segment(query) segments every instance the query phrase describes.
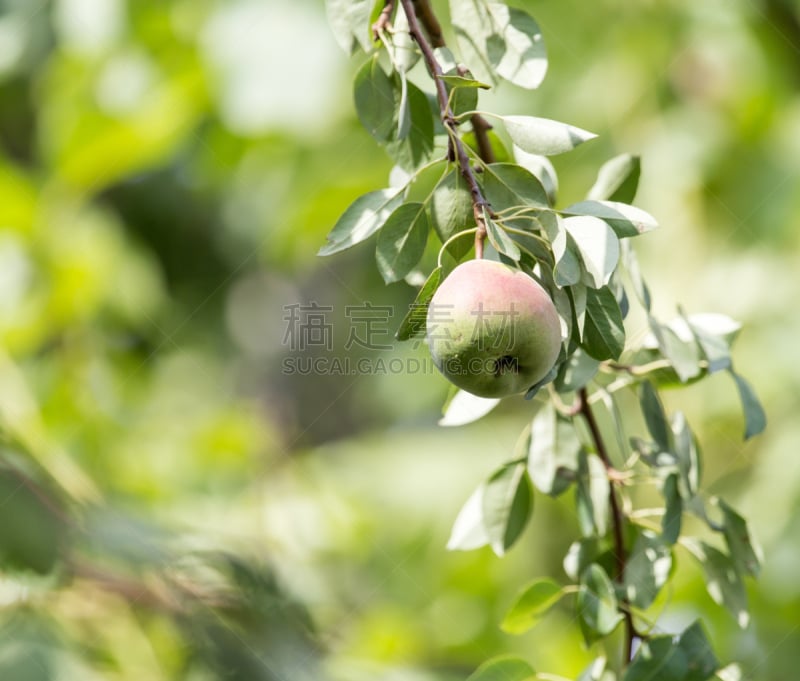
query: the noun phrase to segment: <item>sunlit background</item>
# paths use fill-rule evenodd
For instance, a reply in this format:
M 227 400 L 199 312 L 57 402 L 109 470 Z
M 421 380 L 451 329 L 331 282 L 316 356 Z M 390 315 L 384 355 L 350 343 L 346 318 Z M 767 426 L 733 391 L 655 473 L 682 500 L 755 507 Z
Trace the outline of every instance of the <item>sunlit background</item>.
M 537 496 L 533 523 L 522 542 L 501 561 L 488 550 L 449 553 L 444 548 L 455 513 L 481 479 L 510 456 L 531 404 L 512 398 L 484 421 L 460 429 L 436 426 L 448 386 L 432 371 L 381 371 L 379 359 L 425 360 L 425 348 L 368 349 L 351 336 L 367 303 L 391 310 L 378 316 L 371 344 L 387 344 L 416 291 L 404 282 L 385 287 L 376 269 L 371 241 L 325 260 L 315 254 L 340 213 L 359 194 L 386 186 L 391 164 L 354 117 L 350 82 L 358 63 L 338 49 L 318 0 L 2 0 L 0 20 L 0 679 L 18 681 L 215 679 L 457 681 L 495 653 L 519 652 L 537 668 L 574 678 L 590 658 L 567 606 L 520 638 L 502 633 L 497 626 L 518 588 L 536 574 L 567 580 L 560 563 L 577 527 L 568 502 Z M 556 159 L 562 206 L 583 198 L 602 162 L 623 151 L 642 155 L 643 173 L 636 203 L 657 217 L 663 228 L 636 241 L 659 316 L 717 310 L 744 322 L 734 361 L 762 398 L 770 422 L 766 434 L 743 446 L 743 423 L 732 382 L 725 376 L 668 394 L 668 406 L 684 410 L 704 445 L 706 493 L 721 494 L 750 520 L 766 554 L 761 580 L 748 586 L 754 616 L 745 632 L 707 596 L 699 569 L 679 548 L 676 586 L 660 599 L 666 631 L 701 614 L 723 661 L 739 660 L 749 681 L 796 679 L 800 633 L 800 379 L 800 275 L 800 4 L 795 0 L 533 0 L 521 4 L 541 23 L 551 62 L 545 84 L 532 94 L 504 85 L 480 100 L 487 110 L 552 117 L 597 132 L 600 138 Z M 300 357 L 368 359 L 372 371 L 345 375 L 289 372 L 287 360 Z M 325 333 L 302 348 L 292 308 L 306 316 L 317 305 Z M 446 24 L 446 4 L 433 3 Z

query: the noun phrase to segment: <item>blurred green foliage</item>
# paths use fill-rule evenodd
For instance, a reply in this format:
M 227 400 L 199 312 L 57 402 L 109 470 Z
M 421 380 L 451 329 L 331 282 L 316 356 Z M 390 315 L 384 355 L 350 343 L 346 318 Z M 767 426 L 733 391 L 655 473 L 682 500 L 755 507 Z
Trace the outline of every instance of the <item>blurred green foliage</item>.
M 519 652 L 536 666 L 574 677 L 588 658 L 567 610 L 555 609 L 546 626 L 514 638 L 497 627 L 520 586 L 539 574 L 557 575 L 577 521 L 562 502 L 539 498 L 532 529 L 502 562 L 488 552 L 447 553 L 444 548 L 452 519 L 476 482 L 508 457 L 530 405 L 512 399 L 484 421 L 458 430 L 435 426 L 445 382 L 430 372 L 287 376 L 287 304 L 329 305 L 333 356 L 424 358 L 424 350 L 404 345 L 392 352 L 345 346 L 353 321 L 346 306 L 391 305 L 398 324 L 415 292 L 403 282 L 384 287 L 368 244 L 323 261 L 314 257 L 334 221 L 354 197 L 383 184 L 391 165 L 356 121 L 350 85 L 356 68 L 334 44 L 320 2 L 265 0 L 3 0 L 0 20 L 0 678 L 18 681 L 86 679 L 461 679 L 492 653 Z M 534 94 L 504 86 L 481 97 L 487 109 L 565 119 L 600 134 L 599 139 L 555 160 L 566 201 L 582 198 L 602 161 L 619 152 L 639 153 L 644 161 L 638 202 L 664 226 L 637 243 L 659 313 L 669 318 L 680 300 L 689 312 L 720 311 L 745 322 L 735 361 L 760 393 L 771 421 L 766 436 L 742 446 L 736 392 L 724 376 L 668 396 L 687 413 L 705 448 L 707 490 L 725 494 L 749 519 L 766 552 L 762 578 L 751 590 L 753 624 L 743 633 L 706 596 L 700 571 L 683 554 L 676 589 L 664 599 L 664 624 L 688 625 L 701 611 L 722 660 L 741 660 L 746 679 L 793 679 L 800 636 L 800 472 L 793 456 L 799 446 L 800 370 L 796 356 L 800 198 L 796 158 L 800 155 L 800 4 L 791 0 L 670 0 L 663 2 L 532 0 L 524 4 L 542 26 L 550 58 L 549 76 Z

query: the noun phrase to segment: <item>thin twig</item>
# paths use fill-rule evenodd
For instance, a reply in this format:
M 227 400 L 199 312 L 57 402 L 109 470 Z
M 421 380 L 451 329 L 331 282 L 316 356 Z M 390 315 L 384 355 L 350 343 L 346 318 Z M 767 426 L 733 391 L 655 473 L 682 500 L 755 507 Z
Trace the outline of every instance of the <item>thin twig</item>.
M 442 79 L 443 71 L 434 54 L 433 49 L 422 28 L 416 13 L 413 0 L 400 0 L 409 24 L 409 32 L 418 45 L 435 84 L 442 123 L 448 133 L 450 140 L 450 148 L 470 191 L 477 230 L 475 237 L 476 258 L 483 258 L 483 247 L 486 237 L 486 228 L 484 212 L 489 207 L 475 176 L 464 144 L 458 135 L 458 125 L 449 103 L 449 94 L 445 83 Z M 417 4 L 422 8 L 426 7 L 429 14 L 435 19 L 429 6 L 420 0 Z
M 395 7 L 395 0 L 385 0 L 384 6 L 377 20 L 372 24 L 371 28 L 374 42 L 380 39 L 382 33 L 389 29 L 391 26 L 391 20 Z
M 627 554 L 624 541 L 624 519 L 615 490 L 615 484 L 616 480 L 612 480 L 609 486 L 609 500 L 611 510 L 615 560 L 615 579 L 619 584 L 623 581 L 627 560 Z M 588 394 L 586 388 L 582 388 L 579 393 L 581 407 L 580 412 L 586 421 L 598 455 L 608 470 L 612 470 L 613 466 L 597 422 L 589 404 Z M 633 618 L 627 600 L 623 600 L 619 608 L 624 617 L 625 629 L 625 659 L 627 663 L 632 659 L 633 647 L 633 641 L 636 634 Z

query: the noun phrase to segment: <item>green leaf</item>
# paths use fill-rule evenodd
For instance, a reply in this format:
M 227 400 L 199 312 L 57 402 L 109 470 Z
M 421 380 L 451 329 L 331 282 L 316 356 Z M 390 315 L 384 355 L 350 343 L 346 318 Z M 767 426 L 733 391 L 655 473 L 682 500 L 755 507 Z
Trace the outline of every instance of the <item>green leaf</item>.
M 653 602 L 661 589 L 668 580 L 672 566 L 672 554 L 670 549 L 659 536 L 649 530 L 642 530 L 639 534 L 628 559 L 624 573 L 624 587 L 627 600 L 632 604 L 642 609 L 648 608 Z
M 687 673 L 681 681 L 706 681 L 712 677 L 719 668 L 719 662 L 714 653 L 711 645 L 699 621 L 696 621 L 680 634 L 677 646 L 685 657 L 687 664 Z
M 666 636 L 655 636 L 642 643 L 634 659 L 623 677 L 623 681 L 686 681 L 689 670 L 688 662 L 684 653 L 671 635 Z
M 485 489 L 485 484 L 481 484 L 470 496 L 464 504 L 456 518 L 449 538 L 446 547 L 449 551 L 460 550 L 466 551 L 480 548 L 488 544 L 490 540 L 486 528 L 483 518 L 483 497 Z
M 518 165 L 510 163 L 493 163 L 486 167 L 483 176 L 485 197 L 491 205 L 495 212 L 508 208 L 528 205 L 542 208 L 546 208 L 548 204 L 547 194 L 540 182 L 533 174 Z
M 618 605 L 613 584 L 603 568 L 596 564 L 592 564 L 582 573 L 577 598 L 577 609 L 582 625 L 585 625 L 584 632 L 589 643 L 599 636 L 605 636 L 611 633 L 622 620 L 623 616 L 618 609 Z
M 516 262 L 520 260 L 521 254 L 519 248 L 511 237 L 496 223 L 491 219 L 484 210 L 484 221 L 489 241 L 498 253 L 507 257 Z
M 624 348 L 625 340 L 625 333 L 620 309 L 613 292 L 605 286 L 598 289 L 586 288 L 586 315 L 583 329 L 582 346 L 590 356 L 600 361 L 608 359 L 618 359 Z
M 530 153 L 523 150 L 517 146 L 513 145 L 512 152 L 515 160 L 519 165 L 527 170 L 539 179 L 546 192 L 549 205 L 554 206 L 557 200 L 558 186 L 558 176 L 552 163 L 546 156 Z
M 576 490 L 576 509 L 580 528 L 583 536 L 603 536 L 607 533 L 608 527 L 610 485 L 606 468 L 597 456 L 589 455 L 582 451 L 579 461 L 578 479 Z
M 730 342 L 720 335 L 715 335 L 709 332 L 697 324 L 692 322 L 690 318 L 685 318 L 686 323 L 699 347 L 703 357 L 708 363 L 707 372 L 714 373 L 721 370 L 731 369 L 732 365 Z
M 356 112 L 364 128 L 379 142 L 386 142 L 392 138 L 395 129 L 397 100 L 393 80 L 381 69 L 377 53 L 363 65 L 356 74 L 354 86 L 354 97 Z
M 648 381 L 642 381 L 640 389 L 640 404 L 649 433 L 660 447 L 662 451 L 671 451 L 672 447 L 672 440 L 671 433 L 664 410 L 662 403 L 653 385 Z
M 607 668 L 607 659 L 604 657 L 599 657 L 592 662 L 589 666 L 584 669 L 576 681 L 616 681 L 617 678 L 613 671 Z
M 463 390 L 458 390 L 446 405 L 443 415 L 437 425 L 448 427 L 461 426 L 478 420 L 492 411 L 501 400 L 497 398 L 486 398 L 477 396 Z
M 629 204 L 634 200 L 640 175 L 640 157 L 628 154 L 622 154 L 607 161 L 599 170 L 597 179 L 586 197 L 591 200 L 620 202 Z
M 482 500 L 484 524 L 493 550 L 498 556 L 503 556 L 519 537 L 529 519 L 533 505 L 533 499 L 530 482 L 524 462 L 506 464 L 497 470 L 487 481 Z
M 552 246 L 555 259 L 554 276 L 557 287 L 572 286 L 580 283 L 582 278 L 584 269 L 580 258 L 578 246 L 572 236 L 563 225 L 563 221 L 559 220 L 559 230 L 552 242 Z
M 379 271 L 386 283 L 395 282 L 405 277 L 419 261 L 424 252 L 430 226 L 425 205 L 421 203 L 405 203 L 394 210 L 378 233 L 376 249 L 376 259 Z
M 726 502 L 720 499 L 718 504 L 723 514 L 723 531 L 730 555 L 738 571 L 742 574 L 750 575 L 757 578 L 760 572 L 760 549 L 753 542 L 746 520 L 729 506 Z
M 501 623 L 501 629 L 507 633 L 516 634 L 521 634 L 534 627 L 551 608 L 565 595 L 565 590 L 553 580 L 548 578 L 537 578 L 531 582 L 516 596 L 513 604 Z
M 556 496 L 564 492 L 576 477 L 579 465 L 578 456 L 580 449 L 580 443 L 572 423 L 559 415 L 552 401 L 548 401 L 538 411 L 531 424 L 530 441 L 528 451 L 528 470 L 532 481 L 536 488 L 548 495 Z
M 569 215 L 580 215 L 593 216 L 604 220 L 620 238 L 635 236 L 658 228 L 658 222 L 647 212 L 639 208 L 623 203 L 608 201 L 585 200 L 568 206 L 562 212 Z
M 578 338 L 583 338 L 586 324 L 586 315 L 588 295 L 588 288 L 583 284 L 578 283 L 570 286 L 567 290 L 571 300 L 574 318 L 573 319 L 575 332 Z
M 520 658 L 512 656 L 500 656 L 492 659 L 484 663 L 472 674 L 468 677 L 467 681 L 532 681 L 535 674 L 534 669 L 524 660 Z
M 597 135 L 568 124 L 549 119 L 527 116 L 516 115 L 501 117 L 506 129 L 514 144 L 524 151 L 533 154 L 548 156 L 564 153 L 573 149 L 582 143 L 595 138 Z
M 346 53 L 351 54 L 360 47 L 365 51 L 372 49 L 368 35 L 371 11 L 374 4 L 374 0 L 326 0 L 326 6 L 328 22 L 337 42 Z
M 619 258 L 619 240 L 611 228 L 600 219 L 589 216 L 568 217 L 562 221 L 564 227 L 573 238 L 580 254 L 582 262 L 594 288 L 600 288 L 608 283 L 612 273 L 616 268 Z
M 702 472 L 701 461 L 693 434 L 682 412 L 678 411 L 673 415 L 670 426 L 677 466 L 680 476 L 679 483 L 679 490 L 684 498 L 690 498 L 699 492 Z
M 409 81 L 407 85 L 407 112 L 409 119 L 409 127 L 408 134 L 403 138 L 388 143 L 386 149 L 392 159 L 405 170 L 411 172 L 421 167 L 430 160 L 434 147 L 434 121 L 431 106 L 425 93 Z
M 747 602 L 747 595 L 740 575 L 732 558 L 704 542 L 689 539 L 685 539 L 684 544 L 690 552 L 699 562 L 703 570 L 708 593 L 715 602 L 725 607 L 735 618 L 741 628 L 747 627 L 750 619 Z
M 664 542 L 670 545 L 674 545 L 679 538 L 682 524 L 683 501 L 679 492 L 678 473 L 671 473 L 665 479 L 663 483 L 662 491 L 665 501 L 665 513 L 662 519 L 662 538 Z
M 561 366 L 558 377 L 555 382 L 556 388 L 559 392 L 574 392 L 587 385 L 590 380 L 596 375 L 599 368 L 599 362 L 595 359 L 591 357 L 584 351 L 579 348 Z
M 510 8 L 506 4 L 481 0 L 450 0 L 450 14 L 458 43 L 463 59 L 482 80 L 496 82 L 498 76 L 526 89 L 535 89 L 543 80 L 547 66 L 546 54 L 540 28 L 533 18 L 520 9 Z
M 427 313 L 429 303 L 440 283 L 442 273 L 441 268 L 437 267 L 431 273 L 419 291 L 408 312 L 402 321 L 396 333 L 397 340 L 404 341 L 425 334 Z
M 621 241 L 621 249 L 623 261 L 631 280 L 634 290 L 636 296 L 645 311 L 649 313 L 651 308 L 651 298 L 649 290 L 644 279 L 641 275 L 639 264 L 634 249 L 628 241 Z
M 602 567 L 608 574 L 615 569 L 616 563 L 610 538 L 604 537 L 585 537 L 572 543 L 563 560 L 563 567 L 566 574 L 573 580 L 577 581 L 590 564 L 596 563 Z
M 745 419 L 745 430 L 744 439 L 746 440 L 761 433 L 766 427 L 766 415 L 755 393 L 750 385 L 741 375 L 730 369 L 730 373 L 734 380 L 738 391 L 743 408 Z
M 430 211 L 432 224 L 441 242 L 445 243 L 453 234 L 475 226 L 475 221 L 471 196 L 465 180 L 457 170 L 451 170 L 437 185 L 430 199 Z M 469 249 L 472 241 L 457 239 L 447 247 L 451 254 L 457 259 L 463 257 Z
M 402 74 L 409 72 L 421 57 L 421 53 L 410 33 L 407 17 L 402 10 L 398 10 L 395 14 L 393 21 L 390 39 L 394 48 L 394 62 L 396 63 L 398 71 Z
M 339 219 L 327 238 L 328 243 L 319 250 L 318 255 L 323 256 L 331 255 L 349 248 L 366 239 L 379 230 L 389 216 L 402 201 L 402 191 L 394 188 L 372 191 L 356 199 L 346 210 Z

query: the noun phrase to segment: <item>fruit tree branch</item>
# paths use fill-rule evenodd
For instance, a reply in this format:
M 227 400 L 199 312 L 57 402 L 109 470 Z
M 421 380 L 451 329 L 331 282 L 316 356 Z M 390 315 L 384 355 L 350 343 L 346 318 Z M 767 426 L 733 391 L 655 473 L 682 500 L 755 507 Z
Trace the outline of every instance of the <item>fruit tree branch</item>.
M 486 237 L 486 227 L 483 210 L 488 209 L 488 203 L 484 197 L 474 173 L 464 144 L 458 135 L 458 123 L 451 109 L 446 84 L 442 79 L 443 71 L 434 54 L 432 46 L 422 29 L 415 8 L 413 0 L 400 0 L 408 20 L 409 32 L 419 47 L 435 85 L 442 123 L 449 135 L 450 143 L 451 159 L 457 161 L 460 171 L 468 186 L 471 196 L 475 221 L 478 228 L 475 237 L 476 258 L 483 258 L 483 247 Z M 429 6 L 426 12 L 435 20 Z M 418 4 L 422 5 L 425 0 L 421 0 Z M 439 40 L 442 33 L 439 29 Z
M 627 554 L 624 541 L 624 517 L 614 487 L 618 479 L 611 479 L 609 487 L 609 502 L 610 502 L 615 561 L 615 579 L 618 583 L 622 582 L 627 562 Z M 580 414 L 585 418 L 598 455 L 607 470 L 614 470 L 605 443 L 594 415 L 589 404 L 588 394 L 586 388 L 582 388 L 579 393 Z M 629 662 L 632 658 L 633 648 L 633 641 L 636 634 L 633 619 L 628 603 L 624 602 L 620 610 L 624 617 L 625 629 L 625 663 Z

